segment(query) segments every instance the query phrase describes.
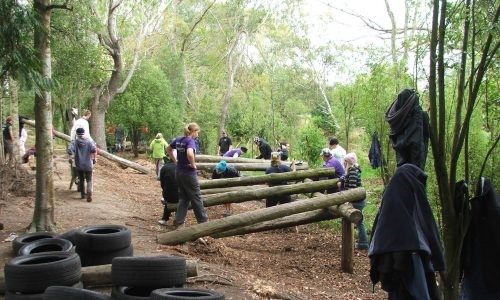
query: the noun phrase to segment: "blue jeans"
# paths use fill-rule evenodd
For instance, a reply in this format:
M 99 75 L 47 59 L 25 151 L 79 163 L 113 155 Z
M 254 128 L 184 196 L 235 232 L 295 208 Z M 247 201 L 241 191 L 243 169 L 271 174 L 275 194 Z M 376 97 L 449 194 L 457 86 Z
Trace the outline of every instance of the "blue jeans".
M 368 249 L 368 239 L 364 223 L 363 218 L 358 222 L 357 226 L 358 234 L 358 240 L 356 244 L 356 248 L 364 249 Z M 362 212 L 364 207 L 366 206 L 366 199 L 363 200 L 359 202 L 352 202 L 352 204 L 354 208 L 359 210 Z

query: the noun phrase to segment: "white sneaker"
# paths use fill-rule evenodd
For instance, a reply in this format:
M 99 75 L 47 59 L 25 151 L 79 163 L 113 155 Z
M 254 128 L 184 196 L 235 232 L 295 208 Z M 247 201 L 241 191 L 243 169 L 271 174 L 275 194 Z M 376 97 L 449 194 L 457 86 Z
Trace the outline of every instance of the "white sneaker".
M 167 221 L 162 219 L 163 220 L 160 220 L 157 222 L 161 225 L 167 225 Z

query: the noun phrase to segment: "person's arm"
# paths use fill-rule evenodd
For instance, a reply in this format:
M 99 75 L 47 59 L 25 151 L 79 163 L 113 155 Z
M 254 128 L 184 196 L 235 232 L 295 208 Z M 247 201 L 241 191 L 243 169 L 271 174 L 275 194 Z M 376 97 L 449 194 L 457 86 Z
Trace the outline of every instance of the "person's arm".
M 176 157 L 173 152 L 173 149 L 171 145 L 168 145 L 167 149 L 167 153 L 170 158 L 173 161 L 171 162 L 177 163 L 177 161 Z
M 193 148 L 187 148 L 187 159 L 191 168 L 196 169 L 195 158 L 195 152 Z

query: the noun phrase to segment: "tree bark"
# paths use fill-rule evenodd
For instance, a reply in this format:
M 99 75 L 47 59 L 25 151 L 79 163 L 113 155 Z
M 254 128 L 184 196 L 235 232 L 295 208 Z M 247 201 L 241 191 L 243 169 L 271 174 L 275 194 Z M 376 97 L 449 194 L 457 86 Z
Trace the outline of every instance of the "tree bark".
M 353 266 L 354 262 L 353 258 L 354 254 L 353 243 L 354 245 L 353 236 L 353 224 L 348 220 L 342 217 L 342 242 L 341 267 L 343 271 L 349 273 L 353 273 Z
M 158 235 L 157 240 L 159 244 L 173 245 L 197 239 L 201 237 L 214 235 L 228 230 L 237 227 L 249 226 L 254 224 L 304 212 L 323 208 L 344 203 L 350 201 L 356 201 L 365 197 L 365 192 L 361 187 L 343 192 L 331 194 L 316 198 L 279 205 L 272 207 L 260 209 L 204 223 L 199 224 Z
M 288 195 L 325 190 L 338 183 L 338 179 L 330 179 L 326 180 L 311 182 L 263 188 L 254 190 L 238 191 L 229 192 L 220 194 L 216 194 L 205 196 L 203 200 L 203 205 L 207 207 L 229 203 L 239 203 L 252 200 L 262 199 L 273 196 L 281 196 Z M 170 203 L 166 206 L 172 211 L 177 208 L 177 204 Z
M 264 171 L 268 168 L 270 167 L 270 163 L 231 163 L 230 165 L 236 168 L 237 170 L 242 171 Z M 213 171 L 215 167 L 216 163 L 196 163 L 197 170 Z M 296 165 L 296 169 L 299 170 L 306 170 L 309 168 L 307 164 L 302 164 L 300 165 Z M 286 161 L 281 163 L 284 165 L 291 166 L 292 164 L 293 163 L 289 162 Z
M 19 152 L 19 128 L 20 126 L 19 121 L 18 106 L 19 108 L 18 90 L 19 90 L 17 81 L 13 77 L 9 75 L 8 78 L 11 103 L 11 110 L 10 115 L 13 120 L 12 130 L 13 136 L 12 135 L 13 148 L 13 152 L 14 166 L 15 170 L 17 170 L 19 164 L 21 160 L 21 156 Z M 16 172 L 16 177 L 18 176 L 17 171 Z
M 150 170 L 147 168 L 141 165 L 110 153 L 101 149 L 98 149 L 97 154 L 122 165 L 132 168 L 144 174 L 148 174 Z M 54 132 L 53 130 L 55 136 L 66 141 L 71 142 L 71 137 L 65 134 L 54 130 Z M 29 120 L 24 120 L 24 123 L 31 126 L 35 126 L 35 121 Z
M 305 212 L 283 217 L 278 219 L 268 221 L 248 226 L 240 227 L 229 230 L 219 233 L 211 235 L 214 238 L 220 238 L 232 236 L 265 231 L 290 227 L 308 224 L 332 219 L 342 217 L 337 214 L 333 214 L 330 210 L 326 209 L 319 209 L 316 210 Z
M 35 103 L 36 137 L 37 156 L 36 165 L 37 169 L 36 176 L 36 194 L 34 212 L 32 222 L 29 227 L 28 231 L 32 232 L 37 231 L 55 231 L 54 208 L 53 163 L 53 149 L 51 133 L 52 129 L 51 92 L 43 89 L 39 93 L 35 94 Z M 34 0 L 34 10 L 40 26 L 35 26 L 34 39 L 34 45 L 37 57 L 40 62 L 41 67 L 40 74 L 47 79 L 51 80 L 51 52 L 49 43 L 51 30 L 51 10 L 46 7 L 51 4 L 51 0 Z
M 267 185 L 255 185 L 251 186 L 240 186 L 224 188 L 204 189 L 201 190 L 201 194 L 204 195 L 210 195 L 219 194 L 236 191 L 241 191 L 259 189 L 267 187 Z
M 200 180 L 199 183 L 201 189 L 205 189 L 225 187 L 229 187 L 249 185 L 262 184 L 285 181 L 295 181 L 302 180 L 306 178 L 313 178 L 326 177 L 333 174 L 332 173 L 331 169 L 325 168 L 318 168 L 320 169 L 315 169 L 292 172 L 278 173 L 274 173 L 270 174 L 247 177 L 239 177 L 223 179 L 209 180 Z

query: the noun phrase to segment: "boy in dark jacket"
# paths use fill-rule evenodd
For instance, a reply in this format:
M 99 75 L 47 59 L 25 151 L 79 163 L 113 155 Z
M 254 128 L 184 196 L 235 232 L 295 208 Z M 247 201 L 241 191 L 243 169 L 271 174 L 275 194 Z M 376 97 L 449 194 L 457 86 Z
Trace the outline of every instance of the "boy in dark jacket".
M 178 187 L 176 175 L 176 166 L 167 155 L 163 157 L 164 164 L 160 170 L 159 178 L 162 189 L 162 203 L 164 207 L 162 219 L 157 222 L 162 225 L 166 225 L 170 217 L 172 212 L 168 208 L 167 203 L 178 203 L 179 199 Z
M 261 138 L 257 137 L 255 137 L 254 140 L 254 142 L 259 148 L 260 155 L 255 158 L 258 159 L 271 159 L 271 156 L 272 150 L 270 146 L 266 141 Z
M 70 163 L 73 159 L 79 179 L 79 189 L 82 199 L 87 197 L 87 202 L 92 202 L 92 194 L 93 188 L 92 177 L 93 167 L 96 162 L 96 154 L 97 150 L 94 142 L 85 136 L 85 130 L 82 128 L 76 128 L 76 139 L 72 141 L 68 149 L 68 153 L 70 156 Z M 87 189 L 84 188 L 85 184 L 84 179 L 87 183 Z
M 271 166 L 266 169 L 265 174 L 291 172 L 291 168 L 286 165 L 281 164 L 280 152 L 272 152 L 271 157 Z M 266 207 L 270 207 L 279 204 L 291 203 L 291 195 L 285 195 L 283 196 L 274 196 L 266 198 Z M 287 181 L 281 182 L 269 183 L 269 187 L 283 185 L 287 185 Z

